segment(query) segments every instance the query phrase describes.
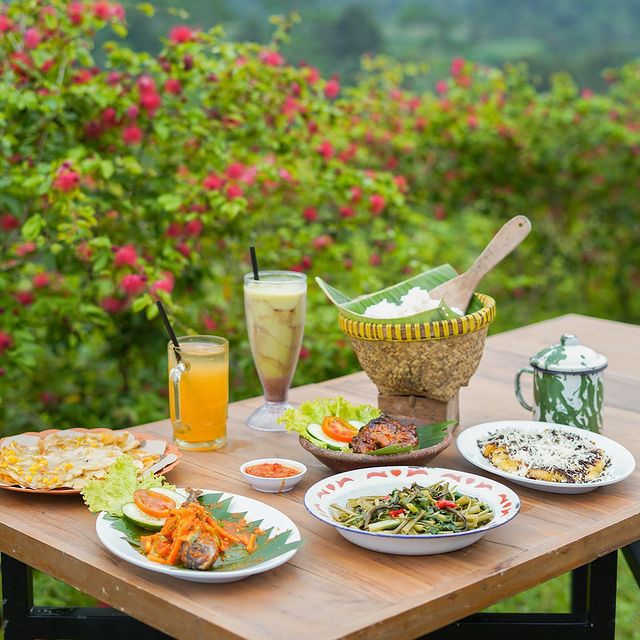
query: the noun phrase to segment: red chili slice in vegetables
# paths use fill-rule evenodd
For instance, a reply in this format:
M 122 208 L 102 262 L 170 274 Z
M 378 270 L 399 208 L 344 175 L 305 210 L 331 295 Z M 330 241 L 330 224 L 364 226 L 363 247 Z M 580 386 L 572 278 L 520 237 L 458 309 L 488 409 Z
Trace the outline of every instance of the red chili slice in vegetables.
M 139 489 L 134 492 L 134 501 L 140 510 L 153 517 L 162 518 L 167 517 L 171 509 L 176 508 L 176 502 L 169 497 L 151 490 L 145 490 Z
M 435 506 L 439 509 L 443 509 L 447 507 L 455 509 L 457 506 L 455 502 L 448 500 L 442 500 L 435 502 Z
M 399 509 L 389 511 L 389 516 L 393 517 L 394 518 L 399 517 L 405 514 L 405 510 L 403 508 L 399 508 Z
M 334 416 L 328 416 L 324 418 L 322 425 L 322 430 L 326 435 L 335 440 L 342 442 L 350 442 L 358 432 L 356 428 L 341 418 Z

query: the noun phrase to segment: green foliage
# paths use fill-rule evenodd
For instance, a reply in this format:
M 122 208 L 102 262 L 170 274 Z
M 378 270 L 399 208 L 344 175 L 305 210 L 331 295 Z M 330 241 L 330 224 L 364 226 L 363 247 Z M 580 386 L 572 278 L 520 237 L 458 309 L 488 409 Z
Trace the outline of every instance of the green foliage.
M 174 27 L 157 56 L 129 49 L 118 39 L 125 20 L 117 4 L 82 5 L 76 14 L 61 0 L 48 3 L 46 12 L 36 0 L 22 0 L 2 9 L 6 27 L 0 34 L 0 417 L 4 433 L 58 426 L 127 426 L 167 415 L 165 337 L 153 300 L 162 297 L 180 333 L 216 333 L 230 338 L 233 399 L 259 392 L 244 328 L 242 274 L 248 270 L 247 246 L 257 243 L 262 267 L 305 270 L 353 296 L 385 287 L 446 261 L 461 272 L 505 219 L 520 211 L 530 216 L 535 229 L 524 245 L 480 287 L 497 298 L 499 330 L 564 312 L 582 312 L 630 321 L 639 321 L 640 216 L 635 195 L 640 157 L 640 126 L 637 119 L 638 65 L 630 64 L 610 74 L 611 88 L 603 95 L 580 94 L 569 76 L 557 75 L 549 92 L 539 94 L 523 68 L 489 69 L 456 59 L 451 76 L 432 93 L 417 94 L 405 88 L 422 70 L 416 65 L 399 67 L 385 58 L 367 58 L 362 82 L 348 90 L 320 77 L 313 67 L 287 65 L 277 46 L 289 38 L 293 20 L 277 18 L 271 45 L 228 42 L 217 27 L 207 32 Z M 310 287 L 307 328 L 296 384 L 315 381 L 354 371 L 356 360 L 337 326 L 335 310 L 313 283 Z M 104 67 L 94 65 L 94 40 L 109 33 Z

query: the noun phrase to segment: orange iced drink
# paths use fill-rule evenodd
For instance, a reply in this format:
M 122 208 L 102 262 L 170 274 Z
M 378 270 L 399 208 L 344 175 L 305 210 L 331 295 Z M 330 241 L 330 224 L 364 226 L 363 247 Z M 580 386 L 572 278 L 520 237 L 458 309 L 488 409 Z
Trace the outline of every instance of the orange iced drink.
M 188 336 L 177 339 L 180 345 L 180 362 L 176 356 L 176 348 L 169 342 L 168 352 L 170 416 L 173 428 L 174 441 L 179 447 L 192 450 L 207 450 L 219 448 L 226 444 L 226 428 L 228 405 L 228 344 L 225 339 L 212 336 Z

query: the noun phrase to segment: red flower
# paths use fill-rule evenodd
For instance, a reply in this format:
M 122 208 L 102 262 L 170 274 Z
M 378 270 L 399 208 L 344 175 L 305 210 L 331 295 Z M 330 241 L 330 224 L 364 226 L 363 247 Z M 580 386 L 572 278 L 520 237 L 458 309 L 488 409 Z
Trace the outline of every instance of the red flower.
M 122 277 L 120 284 L 120 288 L 126 295 L 133 296 L 138 295 L 144 291 L 146 287 L 146 279 L 144 276 L 136 274 L 129 274 Z
M 339 95 L 341 88 L 340 84 L 335 76 L 325 84 L 324 91 L 325 96 L 329 99 L 334 99 Z
M 283 57 L 279 52 L 275 51 L 265 51 L 260 52 L 260 60 L 265 64 L 269 66 L 281 66 L 285 61 Z
M 448 84 L 446 80 L 441 80 L 436 83 L 435 88 L 437 93 L 441 95 L 447 93 L 448 89 Z
M 156 93 L 156 85 L 155 81 L 151 76 L 147 75 L 142 75 L 137 81 L 137 85 L 139 90 L 141 94 L 152 93 Z
M 586 88 L 582 90 L 581 95 L 583 98 L 588 99 L 594 96 L 596 94 L 590 89 Z
M 25 48 L 29 49 L 33 49 L 37 48 L 41 41 L 42 37 L 38 29 L 32 27 L 27 29 L 24 34 L 24 44 Z
M 140 98 L 140 103 L 141 107 L 147 111 L 148 115 L 152 117 L 160 106 L 161 106 L 162 100 L 160 95 L 154 92 L 150 92 L 148 93 L 144 93 Z
M 156 281 L 151 285 L 150 290 L 154 294 L 161 290 L 170 293 L 173 291 L 174 286 L 174 282 L 173 278 L 166 277 Z
M 81 25 L 83 18 L 84 6 L 82 2 L 72 1 L 67 7 L 67 14 L 72 24 L 77 25 Z
M 131 244 L 129 244 L 118 248 L 114 256 L 114 264 L 116 268 L 127 266 L 133 267 L 137 265 L 138 257 L 135 247 Z
M 33 277 L 32 282 L 34 288 L 38 289 L 46 287 L 50 284 L 51 280 L 49 274 L 45 272 L 37 274 Z
M 450 72 L 452 76 L 456 77 L 461 74 L 464 69 L 465 65 L 465 59 L 457 57 L 452 60 L 451 65 Z
M 164 89 L 169 93 L 176 95 L 180 95 L 182 92 L 182 86 L 179 80 L 175 78 L 168 78 L 164 84 Z
M 362 196 L 362 191 L 361 187 L 357 186 L 355 186 L 351 188 L 351 200 L 350 198 L 351 203 L 355 203 L 359 202 Z
M 189 258 L 191 254 L 191 250 L 187 244 L 183 242 L 180 242 L 176 247 L 177 251 L 179 251 L 185 258 Z
M 122 138 L 125 144 L 129 145 L 138 144 L 142 141 L 143 137 L 143 133 L 139 126 L 133 125 L 125 127 L 122 131 Z
M 446 218 L 446 211 L 443 205 L 441 204 L 436 204 L 434 207 L 434 217 L 438 220 L 442 220 Z
M 169 34 L 169 40 L 175 44 L 188 42 L 194 40 L 194 34 L 193 30 L 189 27 L 185 25 L 176 25 L 170 29 Z
M 327 160 L 331 159 L 334 154 L 334 149 L 332 144 L 329 141 L 325 140 L 318 146 L 319 147 L 315 150 Z
M 224 184 L 224 180 L 220 177 L 213 173 L 210 173 L 203 181 L 203 187 L 208 190 L 219 190 Z
M 127 116 L 130 120 L 134 120 L 137 118 L 139 113 L 139 109 L 137 105 L 131 105 L 127 110 Z
M 315 84 L 319 80 L 321 76 L 319 71 L 316 67 L 308 66 L 306 73 L 306 79 L 308 84 L 311 85 Z
M 379 266 L 382 262 L 381 258 L 379 254 L 372 254 L 369 260 L 369 264 L 372 266 Z
M 194 219 L 186 223 L 185 228 L 185 233 L 190 236 L 196 237 L 200 235 L 203 229 L 203 225 L 202 221 L 198 219 Z
M 105 297 L 100 304 L 104 311 L 111 314 L 115 314 L 120 312 L 124 308 L 126 301 L 120 299 L 115 297 Z
M 243 189 L 238 185 L 232 185 L 227 186 L 226 194 L 229 199 L 234 199 L 243 196 Z
M 402 193 L 406 192 L 408 188 L 408 183 L 406 177 L 405 177 L 401 175 L 397 175 L 395 176 L 394 177 L 394 181 L 397 186 Z
M 202 319 L 202 321 L 205 327 L 208 331 L 213 331 L 217 329 L 217 322 L 212 318 L 208 315 L 204 315 Z
M 0 14 L 0 34 L 12 30 L 14 26 L 12 21 L 6 15 Z
M 117 115 L 116 110 L 112 107 L 107 107 L 102 111 L 101 118 L 104 125 L 109 126 L 115 126 L 117 123 Z
M 74 190 L 80 185 L 80 176 L 77 172 L 67 168 L 61 168 L 58 172 L 53 184 L 54 187 L 60 191 L 67 192 Z
M 473 115 L 469 115 L 467 119 L 467 124 L 469 128 L 474 129 L 478 127 L 478 121 L 477 117 Z
M 245 171 L 245 167 L 242 163 L 236 162 L 229 165 L 226 170 L 226 175 L 231 179 L 240 179 L 243 175 Z
M 316 208 L 312 207 L 308 207 L 304 209 L 303 213 L 303 217 L 309 222 L 313 222 L 318 220 L 318 214 Z
M 332 245 L 334 241 L 331 235 L 323 234 L 313 239 L 312 244 L 313 247 L 318 250 L 325 248 Z
M 309 349 L 303 346 L 300 349 L 299 355 L 300 359 L 304 360 L 308 358 L 309 358 L 310 354 L 311 353 Z
M 355 210 L 352 207 L 348 206 L 343 206 L 339 208 L 340 216 L 345 219 L 354 217 L 356 214 Z
M 72 80 L 73 84 L 84 84 L 90 81 L 93 76 L 92 72 L 88 69 L 80 69 L 77 73 L 73 75 Z
M 376 194 L 372 194 L 369 199 L 370 205 L 370 209 L 373 215 L 379 215 L 384 209 L 386 205 L 386 200 L 382 195 Z
M 101 20 L 108 20 L 112 14 L 110 3 L 100 0 L 93 5 L 93 12 L 95 17 Z
M 7 332 L 0 331 L 0 356 L 8 349 L 13 345 L 13 339 Z
M 34 298 L 33 294 L 29 291 L 20 291 L 15 294 L 15 298 L 16 298 L 18 302 L 24 306 L 29 306 L 34 302 Z
M 0 218 L 0 228 L 5 232 L 9 232 L 17 228 L 20 224 L 18 218 L 10 214 L 3 214 Z
M 172 222 L 168 227 L 165 234 L 169 237 L 178 237 L 182 235 L 183 231 L 182 225 L 177 222 Z

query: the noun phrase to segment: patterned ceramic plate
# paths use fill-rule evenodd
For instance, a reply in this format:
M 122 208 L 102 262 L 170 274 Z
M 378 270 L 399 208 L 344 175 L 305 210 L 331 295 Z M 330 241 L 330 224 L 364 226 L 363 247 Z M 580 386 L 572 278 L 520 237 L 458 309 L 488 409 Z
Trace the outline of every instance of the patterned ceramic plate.
M 154 435 L 129 432 L 140 442 L 142 447 L 151 454 L 167 458 L 167 465 L 153 470 L 157 473 L 166 473 L 170 471 L 179 463 L 181 454 L 178 448 Z M 29 445 L 34 443 L 50 434 L 61 433 L 66 434 L 79 433 L 109 433 L 113 431 L 105 428 L 88 429 L 80 428 L 62 430 L 51 429 L 40 432 L 28 432 L 0 439 L 0 448 L 4 447 L 14 441 Z M 40 488 L 36 489 L 15 484 L 7 484 L 0 482 L 0 489 L 29 493 L 59 495 L 71 495 L 80 493 L 79 489 L 67 488 Z M 123 434 L 122 430 L 114 433 Z
M 515 492 L 500 483 L 470 473 L 440 468 L 394 466 L 361 469 L 337 474 L 315 484 L 305 494 L 305 505 L 310 514 L 336 529 L 338 533 L 354 544 L 378 552 L 403 555 L 430 555 L 454 551 L 470 545 L 478 540 L 489 531 L 505 524 L 515 517 L 520 508 L 520 501 Z M 462 493 L 476 498 L 484 502 L 492 509 L 494 517 L 487 525 L 465 532 L 423 535 L 404 535 L 385 533 L 374 533 L 344 526 L 333 519 L 329 508 L 331 504 L 345 505 L 348 499 L 363 496 L 386 495 L 394 489 L 409 486 L 415 482 L 426 487 L 442 480 L 451 483 Z
M 572 494 L 583 493 L 624 480 L 634 471 L 635 461 L 632 454 L 620 444 L 602 435 L 574 427 L 546 422 L 513 420 L 484 423 L 467 428 L 458 435 L 456 443 L 461 455 L 471 463 L 481 469 L 521 485 L 546 492 Z M 529 432 L 552 428 L 562 430 L 582 436 L 592 441 L 611 458 L 611 466 L 603 474 L 601 478 L 591 482 L 573 483 L 547 481 L 527 478 L 507 472 L 495 466 L 483 456 L 477 441 L 486 437 L 491 433 L 503 428 L 512 428 Z

